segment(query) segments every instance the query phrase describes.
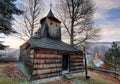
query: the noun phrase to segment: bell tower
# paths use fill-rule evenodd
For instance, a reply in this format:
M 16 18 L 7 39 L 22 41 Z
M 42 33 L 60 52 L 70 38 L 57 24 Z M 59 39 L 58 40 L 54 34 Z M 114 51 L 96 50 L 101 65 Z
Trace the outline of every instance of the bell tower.
M 61 23 L 54 15 L 51 9 L 50 10 L 47 16 L 43 18 L 40 20 L 41 28 L 40 27 L 36 33 L 39 38 L 48 38 L 56 40 L 61 40 L 61 29 L 60 25 Z

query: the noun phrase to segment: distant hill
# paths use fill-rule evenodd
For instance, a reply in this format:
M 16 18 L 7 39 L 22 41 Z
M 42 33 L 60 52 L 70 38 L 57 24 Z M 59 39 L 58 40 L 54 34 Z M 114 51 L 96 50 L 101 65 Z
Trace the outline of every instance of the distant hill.
M 6 48 L 6 49 L 0 52 L 1 56 L 0 57 L 0 61 L 6 61 L 4 62 L 11 61 L 18 61 L 19 57 L 19 54 L 20 50 L 19 49 L 11 48 Z
M 101 51 L 105 52 L 111 47 L 112 43 L 113 42 L 89 42 L 89 44 L 87 50 L 88 53 L 95 54 L 95 52 Z M 114 42 L 118 44 L 118 46 L 120 46 L 120 42 L 116 41 L 118 42 Z
M 112 44 L 112 42 L 89 42 L 89 44 L 87 50 L 87 54 L 88 64 L 93 63 L 94 60 L 96 55 L 97 54 L 100 59 L 103 60 L 104 58 L 105 52 L 108 51 L 109 47 L 110 48 Z M 120 41 L 114 42 L 118 44 L 118 46 L 120 46 L 120 42 L 118 42 Z

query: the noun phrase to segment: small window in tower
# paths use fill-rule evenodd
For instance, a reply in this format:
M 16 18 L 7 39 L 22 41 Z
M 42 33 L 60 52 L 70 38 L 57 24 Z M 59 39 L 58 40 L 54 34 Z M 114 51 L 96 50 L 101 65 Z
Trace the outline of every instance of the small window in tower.
M 56 26 L 57 28 L 57 23 Z
M 52 25 L 54 23 L 49 23 Z

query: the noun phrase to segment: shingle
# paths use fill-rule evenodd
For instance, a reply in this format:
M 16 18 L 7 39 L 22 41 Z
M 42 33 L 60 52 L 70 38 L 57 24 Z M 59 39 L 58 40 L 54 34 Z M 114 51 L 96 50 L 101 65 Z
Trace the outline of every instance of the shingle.
M 44 21 L 45 23 L 46 18 L 48 18 L 56 22 L 60 23 L 62 22 L 58 20 L 54 15 L 52 11 L 53 10 L 50 10 L 47 16 L 41 19 L 40 21 L 41 25 Z
M 40 38 L 42 39 L 32 37 L 32 39 L 31 37 L 28 41 L 28 44 L 29 42 L 33 49 L 34 48 L 39 48 L 48 49 L 59 50 L 64 51 L 77 52 L 81 52 L 79 53 L 83 52 L 79 50 L 61 41 L 59 41 L 47 38 Z
M 52 13 L 51 8 L 47 16 L 47 17 L 51 17 L 55 18 L 54 14 Z

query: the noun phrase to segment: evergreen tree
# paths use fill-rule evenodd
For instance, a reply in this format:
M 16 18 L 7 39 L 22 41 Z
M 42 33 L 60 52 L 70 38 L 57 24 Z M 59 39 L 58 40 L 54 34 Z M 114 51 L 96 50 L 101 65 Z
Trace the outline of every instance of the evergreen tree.
M 15 31 L 12 27 L 12 25 L 11 21 L 14 20 L 13 15 L 14 14 L 19 15 L 23 13 L 23 11 L 19 10 L 14 3 L 14 1 L 17 1 L 15 0 L 0 0 L 0 33 L 9 34 L 12 32 L 15 33 Z
M 105 53 L 105 57 L 104 61 L 107 65 L 109 67 L 113 68 L 115 71 L 115 73 L 117 69 L 120 68 L 119 64 L 120 66 L 120 48 L 114 41 L 110 49 Z
M 9 47 L 2 44 L 0 44 L 0 50 L 5 50 L 6 47 Z

